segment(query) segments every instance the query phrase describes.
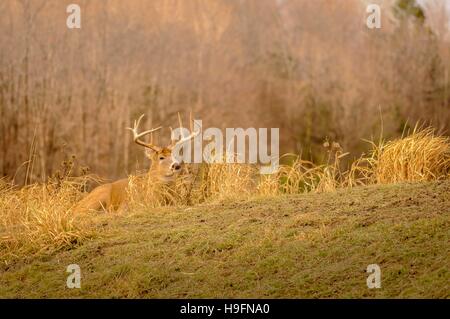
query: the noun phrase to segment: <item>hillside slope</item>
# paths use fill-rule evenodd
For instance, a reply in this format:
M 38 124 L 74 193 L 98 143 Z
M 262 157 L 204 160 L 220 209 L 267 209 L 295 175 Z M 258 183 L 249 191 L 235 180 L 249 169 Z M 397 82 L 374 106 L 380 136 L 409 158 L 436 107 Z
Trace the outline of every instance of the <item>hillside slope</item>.
M 2 268 L 0 275 L 0 297 L 78 298 L 99 297 L 175 298 L 192 297 L 293 298 L 366 297 L 416 297 L 449 298 L 449 285 L 450 181 L 365 187 L 331 193 L 266 198 L 187 208 L 165 208 L 106 217 L 100 236 L 76 248 L 26 262 L 22 261 Z M 66 266 L 77 263 L 81 268 L 81 289 L 66 289 Z M 370 264 L 378 264 L 381 268 L 382 289 L 368 289 L 366 268 Z

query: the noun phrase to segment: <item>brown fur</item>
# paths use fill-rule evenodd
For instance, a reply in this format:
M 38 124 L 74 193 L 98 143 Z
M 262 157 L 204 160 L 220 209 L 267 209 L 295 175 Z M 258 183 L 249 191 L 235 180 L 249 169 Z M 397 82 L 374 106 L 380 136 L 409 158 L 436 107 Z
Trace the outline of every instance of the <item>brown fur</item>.
M 75 212 L 95 211 L 99 211 L 103 210 L 108 211 L 116 211 L 124 208 L 124 205 L 126 201 L 126 189 L 128 185 L 128 177 L 114 182 L 98 186 L 76 205 Z
M 127 208 L 127 197 L 128 177 L 114 182 L 98 186 L 75 206 L 74 211 L 78 213 L 94 211 L 106 211 L 110 212 L 115 211 L 120 211 Z M 174 161 L 172 157 L 172 151 L 168 148 L 164 148 L 158 151 L 147 151 L 146 155 L 152 162 L 149 172 L 150 178 L 155 178 L 165 183 L 170 183 L 177 177 L 181 170 L 174 170 Z

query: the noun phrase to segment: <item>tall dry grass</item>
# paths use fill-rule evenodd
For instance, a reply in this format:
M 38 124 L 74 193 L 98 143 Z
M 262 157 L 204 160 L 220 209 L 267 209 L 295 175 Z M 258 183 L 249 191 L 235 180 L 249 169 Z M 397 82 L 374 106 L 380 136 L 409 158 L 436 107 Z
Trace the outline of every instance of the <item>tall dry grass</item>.
M 190 193 L 192 188 L 192 180 L 190 175 L 182 175 L 174 182 L 167 184 L 151 178 L 146 173 L 138 175 L 133 175 L 129 176 L 129 185 L 127 193 L 128 210 L 132 211 L 167 206 L 184 206 L 191 203 L 191 197 Z
M 372 149 L 369 155 L 360 157 L 347 167 L 341 160 L 348 155 L 337 142 L 324 142 L 323 147 L 328 161 L 322 164 L 317 164 L 292 154 L 284 155 L 291 158 L 289 165 L 281 165 L 279 171 L 270 175 L 259 175 L 257 165 L 218 163 L 187 165 L 184 172 L 174 184 L 163 184 L 149 178 L 147 174 L 129 176 L 129 186 L 127 191 L 128 211 L 147 211 L 151 208 L 167 206 L 186 206 L 240 199 L 248 199 L 255 196 L 264 197 L 313 192 L 328 192 L 360 185 L 436 180 L 450 177 L 450 137 L 435 134 L 433 128 L 420 128 L 416 126 L 412 132 L 400 139 L 379 143 L 371 142 Z M 72 177 L 73 162 L 63 162 L 61 171 L 47 183 L 30 185 L 22 188 L 14 187 L 4 180 L 0 180 L 0 259 L 5 263 L 15 258 L 72 247 L 97 234 L 97 218 L 101 216 L 109 218 L 104 214 L 73 215 L 72 208 L 82 196 L 89 175 L 85 175 L 80 178 Z
M 181 179 L 174 188 L 168 188 L 173 195 L 167 195 L 168 190 L 163 188 L 163 192 L 170 201 L 155 201 L 157 206 L 162 206 L 168 204 L 176 204 L 185 205 L 239 198 L 243 199 L 255 196 L 275 196 L 283 194 L 296 194 L 312 192 L 330 192 L 342 188 L 348 188 L 366 185 L 405 182 L 417 182 L 449 178 L 450 166 L 450 137 L 442 135 L 437 135 L 432 127 L 421 128 L 416 125 L 412 132 L 399 139 L 377 143 L 370 141 L 372 146 L 367 155 L 363 155 L 347 164 L 341 160 L 349 156 L 349 152 L 345 152 L 339 143 L 326 141 L 322 146 L 325 154 L 326 162 L 322 164 L 318 164 L 305 160 L 301 156 L 293 154 L 286 154 L 282 158 L 289 158 L 288 164 L 282 164 L 276 173 L 268 175 L 259 175 L 257 165 L 216 163 L 208 164 L 202 164 Z M 142 196 L 146 197 L 150 203 L 152 197 L 158 198 L 152 191 L 148 193 L 142 192 L 137 197 L 139 202 L 145 202 Z M 157 183 L 149 182 L 159 188 Z M 141 192 L 137 187 L 136 192 Z
M 18 190 L 6 184 L 1 187 L 0 194 L 0 260 L 4 261 L 15 257 L 32 255 L 36 253 L 49 252 L 78 244 L 93 234 L 92 227 L 88 219 L 81 216 L 75 216 L 71 211 L 72 206 L 80 197 L 81 192 L 73 183 L 66 181 L 59 185 L 52 183 L 30 185 Z
M 170 205 L 178 206 L 193 205 L 211 202 L 216 202 L 226 200 L 247 199 L 253 196 L 257 191 L 257 184 L 258 168 L 254 165 L 247 164 L 207 163 L 195 164 L 195 168 L 188 170 L 178 178 L 176 182 L 169 184 L 164 184 L 153 179 L 149 179 L 146 175 L 130 176 L 130 186 L 128 192 L 128 199 L 131 209 L 136 207 L 141 208 L 158 207 Z
M 331 143 L 327 141 L 324 144 L 328 158 L 327 163 L 319 165 L 295 155 L 287 155 L 294 158 L 289 165 L 282 165 L 278 173 L 267 176 L 263 176 L 257 188 L 262 195 L 295 194 L 309 192 L 329 192 L 341 188 L 349 188 L 362 185 L 408 182 L 417 182 L 444 179 L 450 178 L 450 137 L 436 134 L 436 130 L 431 127 L 420 127 L 416 125 L 412 131 L 401 138 L 386 142 L 382 140 L 377 143 L 369 141 L 371 148 L 367 155 L 363 155 L 344 167 L 340 161 L 349 154 L 336 142 Z
M 405 137 L 383 143 L 373 144 L 372 158 L 368 159 L 371 167 L 371 174 L 375 184 L 395 183 L 407 181 L 426 181 L 450 178 L 450 138 L 447 136 L 442 136 L 436 135 L 434 128 L 429 127 L 425 128 L 421 128 L 416 125 L 412 132 Z
M 12 184 L 4 179 L 0 180 L 0 265 L 5 266 L 9 261 L 20 257 L 43 253 L 47 253 L 66 248 L 72 247 L 95 235 L 96 231 L 92 218 L 88 216 L 75 215 L 72 210 L 74 204 L 80 200 L 89 182 L 98 182 L 97 178 L 88 174 L 85 168 L 81 169 L 81 176 L 77 177 L 73 176 L 76 169 L 75 156 L 60 163 L 60 169 L 45 183 L 37 183 L 21 187 Z

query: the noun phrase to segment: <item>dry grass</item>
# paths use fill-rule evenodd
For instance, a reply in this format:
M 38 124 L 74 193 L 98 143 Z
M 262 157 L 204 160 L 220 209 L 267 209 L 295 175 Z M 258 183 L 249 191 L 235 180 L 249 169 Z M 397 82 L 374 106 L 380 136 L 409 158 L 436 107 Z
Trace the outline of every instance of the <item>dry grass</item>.
M 370 163 L 373 183 L 385 184 L 386 183 L 396 183 L 406 181 L 426 181 L 449 178 L 450 174 L 450 138 L 447 136 L 437 136 L 434 129 L 430 127 L 422 129 L 416 126 L 411 134 L 402 138 L 385 143 L 381 142 L 379 145 L 373 144 L 372 157 L 367 161 Z
M 258 173 L 257 166 L 246 164 L 211 163 L 213 164 L 203 164 L 199 171 L 198 182 L 198 187 L 193 194 L 196 202 L 209 201 L 218 201 L 230 199 L 239 199 L 248 198 L 254 195 L 256 191 L 256 177 Z
M 171 184 L 167 184 L 156 181 L 145 174 L 135 176 L 133 175 L 129 176 L 129 184 L 127 197 L 128 203 L 128 209 L 132 211 L 138 209 L 152 208 L 166 206 L 181 206 L 188 205 L 190 201 L 191 180 L 189 175 L 182 176 L 175 182 Z
M 80 191 L 74 183 L 65 181 L 60 185 L 53 183 L 31 185 L 18 190 L 4 183 L 1 188 L 0 199 L 0 257 L 2 261 L 34 253 L 47 252 L 75 245 L 91 235 L 89 220 L 80 216 L 74 216 L 71 212 L 71 207 L 80 197 Z
M 176 206 L 193 205 L 208 202 L 214 202 L 231 199 L 242 199 L 249 198 L 255 194 L 256 188 L 257 166 L 246 164 L 204 163 L 192 167 L 186 168 L 186 172 L 178 178 L 177 182 L 170 184 L 164 184 L 148 178 L 145 174 L 136 176 L 130 176 L 130 186 L 128 192 L 129 207 L 158 207 L 170 205 Z
M 349 154 L 344 152 L 340 145 L 336 142 L 330 143 L 328 141 L 323 144 L 328 156 L 326 164 L 318 165 L 310 161 L 301 159 L 301 157 L 294 154 L 286 154 L 285 157 L 293 157 L 291 165 L 282 165 L 278 173 L 270 176 L 262 177 L 261 181 L 258 187 L 261 195 L 294 194 L 309 192 L 327 192 L 334 191 L 339 188 L 344 187 L 349 183 L 349 185 L 355 184 L 356 176 L 349 175 L 352 170 L 346 171 L 342 170 L 341 159 Z M 278 188 L 274 187 L 278 184 Z
M 95 234 L 91 216 L 73 215 L 72 210 L 74 205 L 81 197 L 88 181 L 97 179 L 87 174 L 87 168 L 81 168 L 83 176 L 79 177 L 73 177 L 75 166 L 75 156 L 70 159 L 63 161 L 60 168 L 48 182 L 43 184 L 34 184 L 19 188 L 4 180 L 0 180 L 0 261 L 7 263 L 9 260 L 38 253 L 49 252 L 73 246 Z
M 294 157 L 290 165 L 282 165 L 277 173 L 270 175 L 258 175 L 258 169 L 255 165 L 218 163 L 204 164 L 186 167 L 185 172 L 174 184 L 168 185 L 156 182 L 145 174 L 129 177 L 128 200 L 128 210 L 132 212 L 163 206 L 187 206 L 227 200 L 248 199 L 255 196 L 264 197 L 311 192 L 332 192 L 340 188 L 349 188 L 360 185 L 393 183 L 408 181 L 425 181 L 450 178 L 450 142 L 448 137 L 436 135 L 431 128 L 420 129 L 416 127 L 412 133 L 400 139 L 378 144 L 371 142 L 373 147 L 369 156 L 363 156 L 355 161 L 346 169 L 342 168 L 341 159 L 347 155 L 338 143 L 323 143 L 329 158 L 325 164 L 319 165 L 303 160 L 298 156 L 291 154 L 284 157 Z M 82 196 L 88 176 L 77 178 L 71 177 L 73 165 L 64 163 L 62 172 L 45 184 L 34 184 L 18 189 L 0 179 L 0 256 L 3 261 L 33 253 L 47 252 L 70 247 L 95 234 L 95 219 L 98 214 L 75 216 L 71 210 L 74 205 Z
M 445 179 L 450 177 L 450 137 L 437 135 L 432 127 L 422 128 L 416 125 L 412 133 L 396 140 L 377 143 L 370 141 L 372 148 L 367 156 L 363 155 L 351 163 L 348 168 L 343 169 L 341 159 L 348 155 L 337 142 L 325 142 L 323 146 L 325 147 L 328 155 L 327 164 L 317 165 L 309 161 L 303 160 L 298 156 L 291 154 L 284 156 L 294 156 L 294 159 L 290 165 L 283 165 L 277 174 L 262 177 L 258 187 L 260 195 L 296 194 L 307 192 L 329 192 L 341 188 L 349 188 L 362 185 L 425 181 Z

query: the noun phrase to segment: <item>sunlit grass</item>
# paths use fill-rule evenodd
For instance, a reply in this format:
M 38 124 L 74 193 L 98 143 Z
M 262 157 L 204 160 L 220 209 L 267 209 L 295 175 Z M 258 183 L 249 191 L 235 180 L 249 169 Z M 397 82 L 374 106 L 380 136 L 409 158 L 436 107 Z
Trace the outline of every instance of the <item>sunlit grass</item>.
M 393 183 L 409 181 L 426 181 L 450 178 L 450 142 L 448 137 L 436 135 L 431 128 L 420 129 L 416 127 L 412 133 L 400 139 L 376 144 L 371 141 L 372 149 L 369 156 L 363 156 L 351 163 L 348 168 L 344 168 L 341 159 L 347 155 L 337 142 L 324 142 L 324 149 L 328 155 L 326 163 L 317 164 L 304 160 L 299 156 L 291 154 L 284 155 L 293 157 L 289 165 L 281 165 L 277 173 L 269 175 L 258 175 L 258 166 L 246 164 L 211 163 L 185 166 L 185 173 L 173 184 L 162 184 L 151 178 L 146 174 L 129 176 L 129 186 L 127 190 L 127 212 L 144 211 L 152 208 L 166 206 L 189 206 L 233 200 L 245 200 L 255 197 L 270 197 L 289 194 L 333 192 L 339 189 L 364 185 Z M 76 178 L 70 176 L 72 166 L 65 162 L 63 172 L 43 184 L 33 184 L 19 189 L 4 180 L 0 180 L 0 255 L 3 261 L 31 254 L 52 251 L 71 247 L 94 235 L 96 226 L 95 217 L 109 215 L 102 213 L 76 214 L 73 209 L 77 202 L 84 196 L 88 175 Z

